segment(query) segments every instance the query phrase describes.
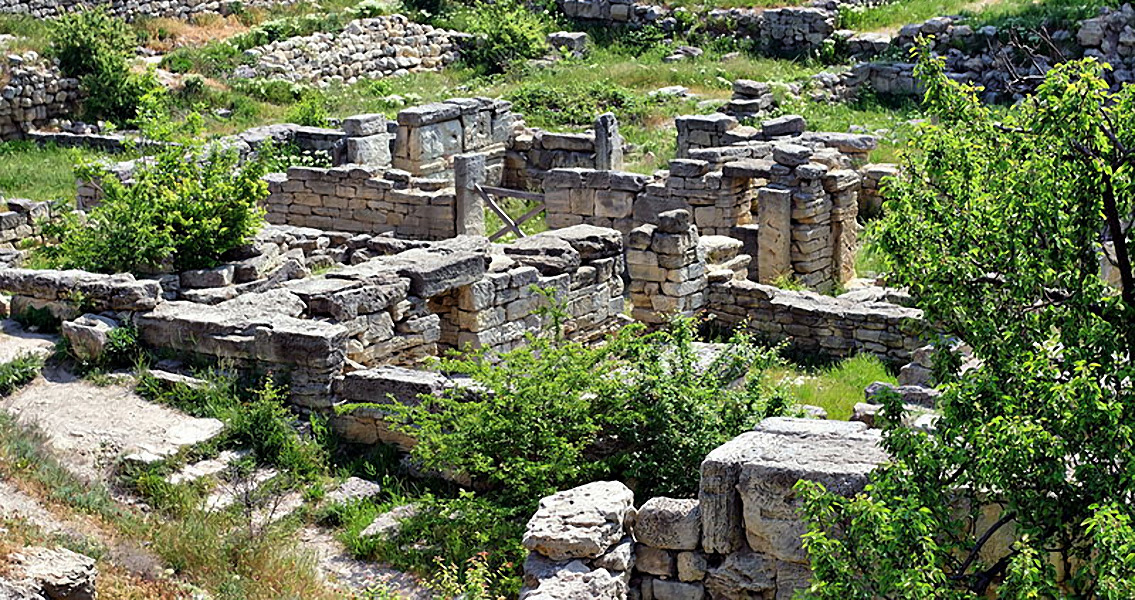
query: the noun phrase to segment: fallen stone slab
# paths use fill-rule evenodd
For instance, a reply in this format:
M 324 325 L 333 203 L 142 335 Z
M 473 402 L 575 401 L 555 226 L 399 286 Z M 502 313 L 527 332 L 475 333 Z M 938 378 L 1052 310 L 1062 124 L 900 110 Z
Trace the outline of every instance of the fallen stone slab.
M 17 589 L 24 588 L 33 591 L 32 598 L 45 598 L 49 600 L 95 600 L 97 571 L 95 559 L 61 547 L 57 548 L 29 547 L 11 555 L 8 575 L 14 583 L 13 587 Z
M 225 425 L 219 420 L 192 417 L 174 409 L 147 401 L 128 388 L 117 384 L 97 386 L 57 368 L 45 370 L 44 376 L 9 397 L 0 399 L 0 408 L 14 415 L 20 424 L 38 426 L 45 434 L 50 445 L 67 468 L 81 477 L 94 480 L 107 475 L 106 470 L 119 456 L 133 454 L 138 459 L 147 462 L 162 460 L 177 453 L 183 448 L 202 443 L 218 435 Z

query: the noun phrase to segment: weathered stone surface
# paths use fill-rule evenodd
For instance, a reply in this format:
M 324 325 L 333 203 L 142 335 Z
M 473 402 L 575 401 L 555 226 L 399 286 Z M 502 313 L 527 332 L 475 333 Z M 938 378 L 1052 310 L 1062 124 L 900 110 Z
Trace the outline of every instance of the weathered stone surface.
M 577 269 L 581 263 L 580 253 L 569 243 L 563 239 L 545 232 L 540 234 L 519 239 L 504 248 L 505 254 L 512 258 L 520 264 L 535 267 L 543 275 L 547 276 L 556 275 Z
M 590 225 L 577 225 L 549 231 L 544 234 L 562 239 L 570 244 L 580 255 L 583 262 L 589 262 L 599 259 L 620 256 L 623 250 L 622 235 L 618 230 Z
M 69 300 L 80 295 L 92 307 L 98 310 L 148 310 L 157 305 L 161 298 L 161 285 L 156 281 L 138 281 L 130 274 L 106 275 L 96 274 L 78 270 L 61 271 L 57 270 L 0 269 L 0 291 L 45 300 Z
M 407 504 L 398 506 L 377 516 L 359 535 L 360 538 L 376 537 L 388 539 L 398 534 L 402 522 L 417 515 L 421 511 L 415 504 Z
M 327 493 L 322 502 L 328 505 L 349 503 L 377 496 L 381 491 L 381 486 L 377 483 L 356 477 L 350 477 L 337 488 Z
M 652 589 L 654 600 L 702 600 L 705 596 L 705 589 L 701 583 L 686 583 L 659 579 L 652 582 Z
M 234 277 L 235 269 L 233 265 L 222 265 L 211 269 L 201 269 L 184 271 L 180 275 L 180 284 L 182 288 L 192 289 L 195 288 L 209 288 L 222 287 L 230 285 L 234 282 Z
M 847 496 L 857 494 L 867 484 L 867 474 L 888 458 L 880 446 L 880 434 L 859 423 L 781 418 L 765 419 L 754 431 L 743 435 L 730 442 L 738 452 L 733 455 L 740 459 L 737 488 L 741 499 L 745 534 L 751 549 L 790 562 L 807 562 L 807 557 L 801 545 L 801 537 L 807 530 L 798 513 L 800 502 L 793 489 L 798 480 L 820 482 L 828 491 Z
M 699 546 L 701 527 L 701 516 L 696 499 L 681 500 L 663 497 L 657 497 L 649 500 L 638 510 L 634 526 L 635 539 L 642 543 L 657 548 L 676 550 L 696 550 Z
M 609 600 L 625 600 L 628 586 L 625 575 L 616 574 L 602 568 L 591 569 L 582 560 L 552 561 L 533 552 L 525 562 L 524 569 L 525 574 L 524 585 L 519 596 L 521 600 L 576 600 L 580 599 Z
M 84 361 L 94 361 L 101 357 L 109 341 L 110 332 L 119 326 L 118 322 L 105 316 L 90 314 L 86 314 L 73 321 L 64 321 L 61 326 L 61 332 L 68 341 L 71 349 L 75 356 Z
M 776 591 L 776 569 L 775 560 L 755 552 L 745 550 L 729 554 L 720 566 L 709 571 L 705 581 L 705 586 L 712 598 L 726 600 L 743 600 L 753 598 L 768 598 Z
M 678 553 L 676 563 L 679 580 L 687 582 L 696 581 L 702 581 L 705 577 L 708 567 L 708 563 L 703 553 L 691 551 L 687 551 Z
M 633 492 L 622 483 L 601 481 L 587 484 L 551 495 L 542 499 L 538 510 L 529 521 L 522 542 L 529 550 L 538 552 L 554 560 L 566 560 L 576 558 L 594 558 L 604 553 L 613 545 L 622 539 L 624 522 L 633 505 Z
M 594 559 L 591 563 L 595 568 L 602 568 L 612 571 L 629 571 L 634 565 L 635 561 L 634 546 L 634 541 L 628 535 L 604 554 Z
M 95 600 L 97 570 L 94 559 L 61 547 L 52 549 L 37 547 L 25 549 L 11 556 L 11 576 L 16 581 L 25 582 L 44 598 L 51 600 Z
M 454 252 L 448 253 L 432 252 L 426 249 L 413 249 L 391 257 L 387 263 L 396 268 L 399 274 L 409 279 L 411 294 L 423 298 L 431 298 L 480 279 L 486 271 L 486 259 L 484 255 L 468 252 Z
M 343 376 L 336 386 L 336 392 L 342 399 L 352 402 L 376 403 L 381 404 L 391 402 L 402 404 L 417 404 L 423 395 L 437 396 L 443 393 L 448 386 L 448 379 L 440 373 L 394 366 L 382 366 L 377 368 L 354 371 Z
M 676 566 L 674 554 L 666 550 L 652 547 L 640 543 L 635 545 L 635 567 L 637 571 L 663 577 L 674 577 Z

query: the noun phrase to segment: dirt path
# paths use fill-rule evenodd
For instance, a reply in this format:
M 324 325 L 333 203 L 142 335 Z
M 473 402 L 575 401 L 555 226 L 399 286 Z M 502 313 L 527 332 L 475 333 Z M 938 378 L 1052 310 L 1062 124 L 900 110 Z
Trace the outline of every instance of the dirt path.
M 72 472 L 90 480 L 101 479 L 115 458 L 124 453 L 147 453 L 157 456 L 170 455 L 182 447 L 202 442 L 218 434 L 224 426 L 219 420 L 194 418 L 169 408 L 146 401 L 128 388 L 120 385 L 97 386 L 59 368 L 49 367 L 35 381 L 12 396 L 0 401 L 0 408 L 16 416 L 21 425 L 37 425 L 48 437 L 50 445 Z
M 352 557 L 338 540 L 334 538 L 328 530 L 314 526 L 307 526 L 296 533 L 303 548 L 314 553 L 320 573 L 328 583 L 350 593 L 363 593 L 376 586 L 383 588 L 406 600 L 428 600 L 433 597 L 420 581 L 413 576 L 380 564 L 360 560 Z

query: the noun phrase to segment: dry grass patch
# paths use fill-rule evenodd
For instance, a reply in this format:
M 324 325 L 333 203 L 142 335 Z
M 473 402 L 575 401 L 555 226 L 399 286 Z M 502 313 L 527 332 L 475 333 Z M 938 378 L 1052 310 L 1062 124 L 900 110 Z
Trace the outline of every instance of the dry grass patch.
M 188 21 L 164 18 L 156 18 L 140 21 L 135 25 L 144 39 L 144 43 L 147 48 L 159 52 L 167 52 L 179 47 L 199 47 L 211 42 L 227 39 L 233 36 L 246 32 L 250 29 L 235 15 L 224 16 L 218 15 L 201 15 Z

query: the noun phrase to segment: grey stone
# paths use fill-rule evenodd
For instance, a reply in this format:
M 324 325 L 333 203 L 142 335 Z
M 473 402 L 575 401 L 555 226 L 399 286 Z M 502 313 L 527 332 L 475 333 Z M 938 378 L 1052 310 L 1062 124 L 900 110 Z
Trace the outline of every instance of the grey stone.
M 618 230 L 584 224 L 549 231 L 542 234 L 559 238 L 569 243 L 580 255 L 582 262 L 587 263 L 600 259 L 621 256 L 623 251 L 623 242 L 622 235 Z
M 603 568 L 591 569 L 582 560 L 552 561 L 533 552 L 524 563 L 524 585 L 519 595 L 520 600 L 576 600 L 584 598 L 598 600 L 626 600 L 628 588 L 628 582 L 625 576 L 613 573 Z
M 600 481 L 591 483 L 545 497 L 540 502 L 540 507 L 529 521 L 522 542 L 525 547 L 554 560 L 566 560 L 576 558 L 596 558 L 624 537 L 624 522 L 632 509 L 633 493 L 622 483 Z
M 82 361 L 96 361 L 103 355 L 106 347 L 110 340 L 110 333 L 119 326 L 118 322 L 105 316 L 90 314 L 85 314 L 73 321 L 64 321 L 61 326 L 61 332 L 68 342 L 73 353 Z
M 701 583 L 686 583 L 659 579 L 652 582 L 652 589 L 654 600 L 702 600 L 705 596 L 705 589 Z
M 420 513 L 420 508 L 414 504 L 407 504 L 398 506 L 377 516 L 368 526 L 359 533 L 359 538 L 366 538 L 375 537 L 383 539 L 391 539 L 400 532 L 402 522 L 416 516 Z
M 341 504 L 352 502 L 375 497 L 379 495 L 381 491 L 381 486 L 376 483 L 356 477 L 350 477 L 341 484 L 341 485 L 325 495 L 323 502 L 328 505 Z
M 665 577 L 674 577 L 676 566 L 674 554 L 664 549 L 656 548 L 639 543 L 635 547 L 635 569 L 639 572 Z
M 180 278 L 180 284 L 182 288 L 192 289 L 197 288 L 207 288 L 224 287 L 232 284 L 234 280 L 234 275 L 235 269 L 233 265 L 224 265 L 210 269 L 189 270 L 181 273 Z
M 44 598 L 52 600 L 95 600 L 97 571 L 95 559 L 61 547 L 52 549 L 40 547 L 31 547 L 12 554 L 9 559 L 11 563 L 8 575 L 15 580 L 31 583 L 29 587 L 37 592 Z
M 801 115 L 785 115 L 769 120 L 763 121 L 761 125 L 763 137 L 770 138 L 784 136 L 794 136 L 803 133 L 806 129 L 806 121 Z
M 511 244 L 504 247 L 505 254 L 521 264 L 537 268 L 542 275 L 549 276 L 574 271 L 579 268 L 581 261 L 580 253 L 569 243 L 561 238 L 545 233 L 518 239 Z
M 682 500 L 663 497 L 656 497 L 647 501 L 638 511 L 634 527 L 634 533 L 637 541 L 652 547 L 673 550 L 696 550 L 699 546 L 701 526 L 697 499 Z

